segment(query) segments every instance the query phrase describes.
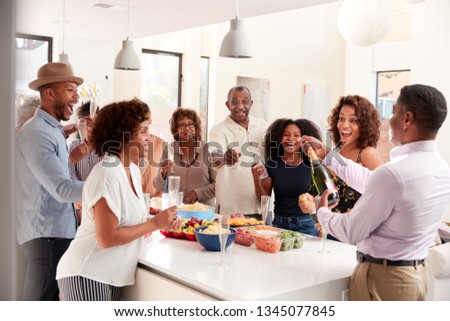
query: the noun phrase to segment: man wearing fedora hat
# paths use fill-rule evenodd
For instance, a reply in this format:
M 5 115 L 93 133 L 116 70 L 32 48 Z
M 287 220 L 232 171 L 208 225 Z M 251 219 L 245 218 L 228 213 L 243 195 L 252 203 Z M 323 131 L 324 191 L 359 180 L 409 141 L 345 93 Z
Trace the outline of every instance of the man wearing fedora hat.
M 77 224 L 73 203 L 81 200 L 83 182 L 70 179 L 69 169 L 69 153 L 60 121 L 69 119 L 78 100 L 77 88 L 84 80 L 75 76 L 70 66 L 63 63 L 47 63 L 38 69 L 37 78 L 28 85 L 32 89 L 40 92 L 41 104 L 34 117 L 23 126 L 16 139 L 16 198 L 17 202 L 16 229 L 18 242 L 22 247 L 27 264 L 24 286 L 23 299 L 28 300 L 57 300 L 59 292 L 55 278 L 57 265 L 61 256 L 65 252 L 75 235 Z

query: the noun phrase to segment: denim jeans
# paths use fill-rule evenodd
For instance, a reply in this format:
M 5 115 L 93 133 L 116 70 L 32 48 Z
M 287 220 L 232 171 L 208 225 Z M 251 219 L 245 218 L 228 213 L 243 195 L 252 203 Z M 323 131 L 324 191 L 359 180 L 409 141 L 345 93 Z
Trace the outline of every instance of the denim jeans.
M 59 292 L 56 279 L 56 271 L 57 265 L 61 257 L 67 249 L 71 241 L 70 239 L 50 238 L 39 238 L 28 241 L 22 244 L 23 253 L 27 262 L 27 268 L 25 278 L 23 294 L 23 299 L 27 301 L 34 301 L 59 300 Z
M 302 215 L 294 217 L 284 217 L 275 215 L 273 222 L 273 226 L 284 229 L 289 230 L 296 231 L 313 236 L 317 236 L 318 231 L 309 215 Z

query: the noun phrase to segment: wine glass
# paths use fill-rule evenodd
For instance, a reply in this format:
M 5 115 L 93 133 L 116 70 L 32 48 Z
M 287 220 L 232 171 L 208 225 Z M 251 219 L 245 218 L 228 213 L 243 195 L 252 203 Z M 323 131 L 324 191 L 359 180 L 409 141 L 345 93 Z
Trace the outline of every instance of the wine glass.
M 231 219 L 230 215 L 222 214 L 221 214 L 218 219 L 219 225 L 219 236 L 218 234 L 219 239 L 221 255 L 221 260 L 216 264 L 221 267 L 224 267 L 229 264 L 225 262 L 224 257 L 224 253 L 226 249 L 226 245 L 228 237 L 230 230 L 229 231 L 230 225 L 230 219 Z

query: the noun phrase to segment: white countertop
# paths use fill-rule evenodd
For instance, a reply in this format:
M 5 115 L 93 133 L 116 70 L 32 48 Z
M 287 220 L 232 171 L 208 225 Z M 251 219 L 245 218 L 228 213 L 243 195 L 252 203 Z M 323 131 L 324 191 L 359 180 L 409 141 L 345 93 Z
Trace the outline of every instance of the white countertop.
M 254 246 L 248 247 L 233 243 L 227 250 L 225 254 L 226 268 L 215 265 L 220 259 L 220 252 L 209 252 L 196 242 L 163 237 L 158 230 L 150 237 L 145 239 L 139 262 L 141 267 L 149 270 L 171 280 L 212 297 L 221 300 L 341 300 L 342 291 L 348 288 L 348 282 L 356 262 L 356 246 L 326 240 L 326 247 L 330 253 L 323 254 L 317 252 L 321 247 L 321 239 L 313 237 L 307 237 L 302 248 L 279 253 L 269 253 L 258 250 Z

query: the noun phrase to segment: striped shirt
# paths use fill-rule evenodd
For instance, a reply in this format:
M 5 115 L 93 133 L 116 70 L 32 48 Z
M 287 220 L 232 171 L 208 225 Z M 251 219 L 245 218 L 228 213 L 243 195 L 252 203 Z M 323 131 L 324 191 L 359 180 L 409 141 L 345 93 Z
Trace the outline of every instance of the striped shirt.
M 102 157 L 97 156 L 92 150 L 89 154 L 78 162 L 70 165 L 70 175 L 72 179 L 82 181 L 86 181 L 88 176 L 92 169 L 96 164 L 102 160 Z M 70 144 L 69 149 L 69 155 L 76 147 L 82 143 L 81 140 L 75 140 Z

